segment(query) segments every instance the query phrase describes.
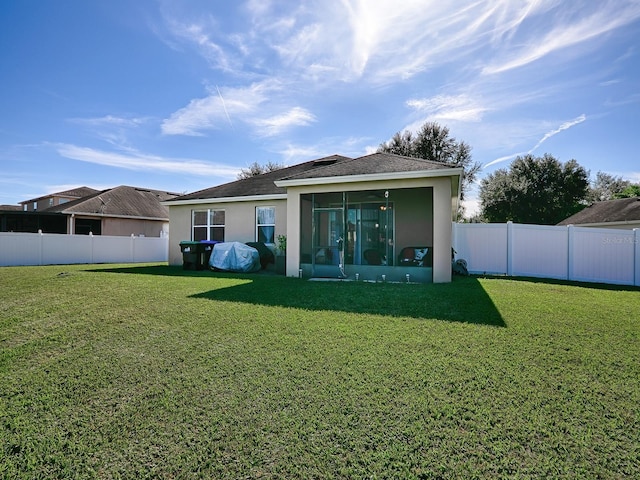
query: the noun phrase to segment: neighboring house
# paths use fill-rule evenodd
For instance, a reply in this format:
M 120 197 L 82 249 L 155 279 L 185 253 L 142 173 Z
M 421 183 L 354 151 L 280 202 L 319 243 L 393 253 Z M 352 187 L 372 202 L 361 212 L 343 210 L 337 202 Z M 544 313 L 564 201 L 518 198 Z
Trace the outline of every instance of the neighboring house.
M 263 242 L 272 248 L 280 235 L 287 236 L 286 275 L 294 276 L 335 278 L 344 277 L 381 281 L 383 274 L 386 281 L 407 281 L 436 282 L 451 281 L 452 220 L 457 210 L 462 169 L 426 160 L 389 154 L 378 153 L 357 158 L 334 155 L 180 196 L 162 203 L 169 207 L 170 229 L 169 263 L 175 265 L 183 263 L 179 242 L 185 240 L 206 240 L 252 242 Z
M 620 229 L 629 229 L 640 228 L 640 197 L 633 197 L 597 202 L 557 224 L 559 225 L 576 225 L 586 227 L 615 228 Z
M 32 210 L 20 211 L 6 209 L 0 212 L 0 231 L 9 231 L 55 233 L 125 236 L 131 235 L 157 237 L 168 234 L 169 223 L 168 210 L 161 202 L 174 198 L 179 194 L 148 189 L 126 186 L 121 186 L 101 191 L 83 187 L 78 189 L 57 193 L 20 203 Z M 74 199 L 70 198 L 69 192 L 86 195 Z M 44 208 L 39 205 L 47 205 L 51 200 L 52 206 Z
M 94 194 L 98 193 L 101 191 L 84 186 L 60 192 L 53 193 L 33 199 L 21 202 L 22 210 L 32 212 L 41 211 L 56 206 Z

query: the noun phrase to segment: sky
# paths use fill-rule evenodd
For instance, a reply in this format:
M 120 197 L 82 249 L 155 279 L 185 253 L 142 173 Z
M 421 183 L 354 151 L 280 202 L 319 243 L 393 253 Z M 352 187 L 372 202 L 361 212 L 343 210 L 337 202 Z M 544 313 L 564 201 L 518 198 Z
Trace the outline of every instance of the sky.
M 481 179 L 527 152 L 539 157 L 548 152 L 562 162 L 574 159 L 594 176 L 598 170 L 640 183 L 640 0 L 402 0 L 313 0 L 303 1 L 237 0 L 4 0 L 0 4 L 0 204 L 11 204 L 79 186 L 102 189 L 125 185 L 187 193 L 235 180 L 240 170 L 255 162 L 291 165 L 333 154 L 355 157 L 368 154 L 401 130 L 417 131 L 428 120 L 449 128 L 451 136 L 472 146 L 473 160 L 482 163 Z M 478 212 L 478 184 L 471 188 L 466 203 L 468 214 Z

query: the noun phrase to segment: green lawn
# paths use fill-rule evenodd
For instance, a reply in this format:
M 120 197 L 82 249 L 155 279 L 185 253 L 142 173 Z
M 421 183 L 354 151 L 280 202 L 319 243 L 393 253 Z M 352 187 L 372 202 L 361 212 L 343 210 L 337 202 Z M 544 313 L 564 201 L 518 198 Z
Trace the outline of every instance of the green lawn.
M 196 272 L 160 265 L 136 266 L 99 266 L 0 267 L 0 478 L 587 478 L 640 478 L 640 293 L 639 289 L 498 278 L 455 278 L 453 284 L 437 285 L 315 282 L 264 275 L 230 275 Z

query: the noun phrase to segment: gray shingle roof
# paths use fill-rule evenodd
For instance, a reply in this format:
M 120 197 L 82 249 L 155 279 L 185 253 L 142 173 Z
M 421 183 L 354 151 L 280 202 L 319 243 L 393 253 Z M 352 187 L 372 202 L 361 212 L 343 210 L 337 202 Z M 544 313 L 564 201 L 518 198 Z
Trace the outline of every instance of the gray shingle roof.
M 436 170 L 441 169 L 452 168 L 454 166 L 428 160 L 385 153 L 376 153 L 331 164 L 322 165 L 315 169 L 280 178 L 280 180 L 307 179 L 346 176 L 352 176 L 417 171 Z
M 84 186 L 67 190 L 60 192 L 53 193 L 41 196 L 37 198 L 21 202 L 21 204 L 34 202 L 44 198 L 54 197 L 82 198 L 99 192 L 100 191 L 89 187 Z
M 320 168 L 323 164 L 334 162 L 339 163 L 352 159 L 339 155 L 334 155 L 299 164 L 248 178 L 235 181 L 180 196 L 172 200 L 179 201 L 197 199 L 225 198 L 262 195 L 285 194 L 287 190 L 283 187 L 277 187 L 274 182 L 282 178 L 306 172 L 316 168 Z
M 174 193 L 128 186 L 120 186 L 112 189 L 104 190 L 82 198 L 42 210 L 44 212 L 53 212 L 112 215 L 145 218 L 155 218 L 165 220 L 169 219 L 168 208 L 160 203 L 175 198 L 178 194 Z
M 598 202 L 597 202 L 557 224 L 560 225 L 571 225 L 607 223 L 618 222 L 635 222 L 640 221 L 640 197 L 634 197 Z
M 314 160 L 260 175 L 243 179 L 176 197 L 173 201 L 238 197 L 259 195 L 286 194 L 286 188 L 276 186 L 274 182 L 280 180 L 306 179 L 403 172 L 433 170 L 453 168 L 454 166 L 417 158 L 383 153 L 376 153 L 356 158 L 351 158 L 339 155 L 334 155 Z

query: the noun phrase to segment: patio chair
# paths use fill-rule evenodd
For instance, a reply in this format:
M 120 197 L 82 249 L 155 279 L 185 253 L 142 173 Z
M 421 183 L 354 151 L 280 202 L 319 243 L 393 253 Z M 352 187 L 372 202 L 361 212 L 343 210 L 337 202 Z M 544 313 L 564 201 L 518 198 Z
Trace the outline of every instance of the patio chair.
M 383 261 L 381 253 L 377 250 L 373 249 L 366 249 L 363 253 L 364 260 L 370 265 L 382 265 Z

